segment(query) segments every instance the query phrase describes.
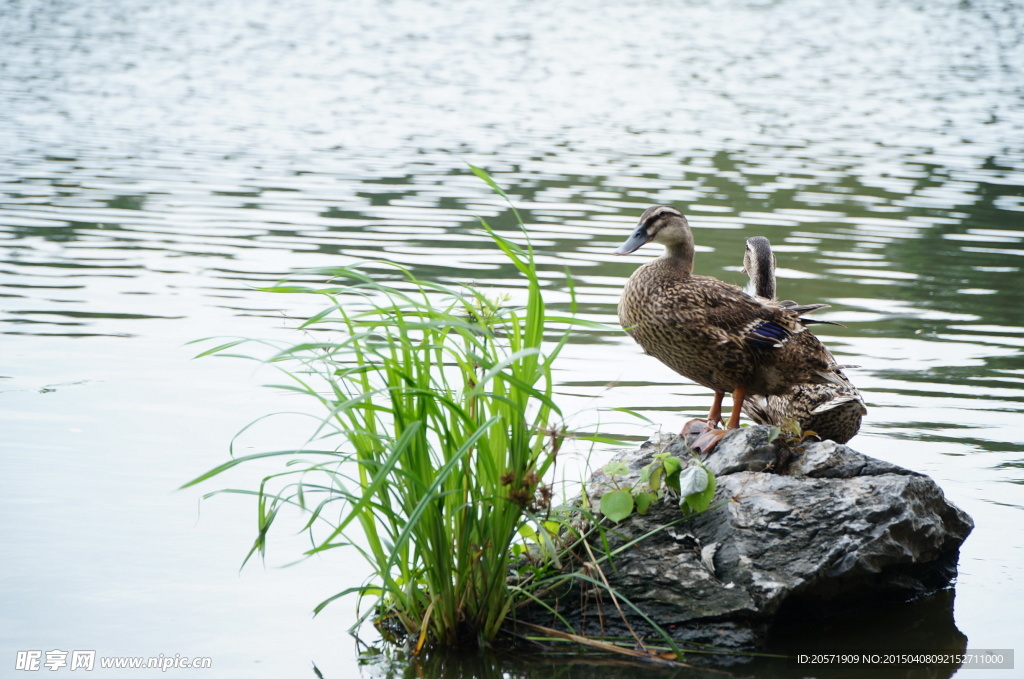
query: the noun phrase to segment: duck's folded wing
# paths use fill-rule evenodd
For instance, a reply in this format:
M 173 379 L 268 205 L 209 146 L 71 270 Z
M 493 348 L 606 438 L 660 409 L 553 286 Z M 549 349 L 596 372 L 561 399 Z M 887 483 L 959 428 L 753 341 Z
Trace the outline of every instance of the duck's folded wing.
M 841 323 L 830 321 L 811 318 L 805 315 L 821 309 L 829 308 L 829 304 L 821 304 L 801 305 L 791 300 L 784 300 L 776 302 L 768 302 L 778 306 L 788 311 L 796 313 L 800 317 L 800 321 L 803 325 L 820 324 L 825 324 L 844 327 Z
M 717 344 L 736 343 L 745 343 L 757 349 L 780 348 L 796 334 L 803 332 L 805 328 L 799 316 L 795 311 L 772 304 L 766 304 L 745 294 L 715 303 L 678 310 L 664 316 L 671 324 L 700 330 L 717 339 Z

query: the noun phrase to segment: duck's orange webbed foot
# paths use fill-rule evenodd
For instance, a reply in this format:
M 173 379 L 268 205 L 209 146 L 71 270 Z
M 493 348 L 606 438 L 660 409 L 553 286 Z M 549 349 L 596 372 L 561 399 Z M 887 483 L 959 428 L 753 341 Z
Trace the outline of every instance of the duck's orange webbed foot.
M 689 420 L 685 423 L 683 428 L 679 435 L 681 438 L 698 437 L 714 429 L 714 423 L 709 423 L 708 419 L 700 418 Z
M 726 434 L 727 430 L 718 429 L 707 419 L 699 418 L 688 421 L 684 426 L 680 436 L 693 451 L 700 453 L 709 454 L 721 438 Z
M 724 393 L 716 391 L 715 398 L 707 419 L 697 419 L 687 422 L 680 435 L 687 442 L 692 451 L 702 454 L 708 454 L 712 452 L 719 442 L 729 431 L 739 428 L 740 415 L 742 406 L 746 393 L 746 389 L 738 385 L 733 391 L 733 406 L 729 421 L 726 429 L 716 429 L 715 425 L 721 422 L 721 405 Z
M 717 429 L 712 429 L 700 435 L 689 447 L 694 451 L 701 454 L 710 454 L 714 449 L 720 440 L 727 434 L 729 430 Z

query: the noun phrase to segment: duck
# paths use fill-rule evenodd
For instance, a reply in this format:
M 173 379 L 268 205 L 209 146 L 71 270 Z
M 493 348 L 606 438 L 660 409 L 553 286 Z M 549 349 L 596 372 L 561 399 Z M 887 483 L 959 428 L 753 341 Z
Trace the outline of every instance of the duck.
M 714 395 L 707 417 L 688 421 L 680 435 L 699 433 L 691 448 L 705 454 L 710 453 L 725 434 L 739 428 L 743 405 L 747 395 L 788 396 L 801 384 L 843 383 L 834 357 L 818 342 L 795 341 L 806 333 L 811 338 L 805 314 L 828 305 L 784 305 L 747 294 L 739 287 L 708 276 L 694 274 L 695 243 L 687 218 L 675 206 L 659 205 L 646 208 L 629 238 L 614 253 L 627 256 L 650 242 L 664 246 L 664 254 L 638 267 L 626 282 L 617 308 L 621 327 L 650 355 L 678 374 L 712 391 Z M 722 405 L 726 392 L 732 394 L 732 408 L 724 430 L 717 426 L 722 423 Z
M 798 384 L 789 394 L 777 395 L 747 394 L 742 410 L 754 423 L 782 426 L 791 418 L 797 422 L 803 435 L 813 435 L 823 440 L 831 440 L 844 445 L 858 433 L 867 409 L 861 393 L 840 369 L 835 374 L 839 381 Z M 776 259 L 769 240 L 762 236 L 747 238 L 742 271 L 749 276 L 748 292 L 767 303 L 776 302 Z M 785 300 L 782 305 L 796 304 Z M 809 341 L 810 335 L 798 341 Z M 855 366 L 839 366 L 848 369 Z

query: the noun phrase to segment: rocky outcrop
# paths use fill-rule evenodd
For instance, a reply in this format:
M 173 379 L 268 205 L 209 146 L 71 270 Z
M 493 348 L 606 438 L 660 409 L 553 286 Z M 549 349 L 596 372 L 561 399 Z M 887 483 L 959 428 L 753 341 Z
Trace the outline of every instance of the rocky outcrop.
M 633 514 L 604 532 L 608 548 L 620 551 L 601 568 L 610 585 L 652 621 L 682 640 L 695 640 L 727 647 L 757 647 L 776 621 L 916 598 L 947 588 L 955 575 L 959 547 L 974 526 L 969 516 L 946 500 L 940 488 L 929 477 L 867 456 L 831 441 L 806 443 L 787 442 L 768 426 L 753 426 L 728 434 L 704 463 L 716 476 L 717 488 L 712 506 L 701 514 L 685 517 L 670 497 L 653 504 L 646 515 Z M 598 507 L 602 493 L 634 484 L 657 453 L 667 450 L 685 462 L 695 459 L 682 442 L 673 437 L 649 441 L 638 451 L 624 452 L 615 458 L 628 466 L 630 474 L 613 479 L 596 472 L 585 487 L 592 507 Z M 613 633 L 624 629 L 606 593 L 580 591 L 558 600 L 559 612 L 578 629 L 588 633 Z M 643 617 L 622 604 L 632 626 L 650 630 Z

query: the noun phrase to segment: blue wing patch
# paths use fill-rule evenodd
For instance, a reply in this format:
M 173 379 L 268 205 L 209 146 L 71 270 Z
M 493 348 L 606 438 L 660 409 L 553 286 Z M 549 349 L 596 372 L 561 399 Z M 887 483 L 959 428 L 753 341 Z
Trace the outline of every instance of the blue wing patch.
M 765 320 L 759 320 L 749 327 L 746 334 L 746 340 L 762 347 L 780 347 L 792 336 L 792 332 L 774 322 Z

